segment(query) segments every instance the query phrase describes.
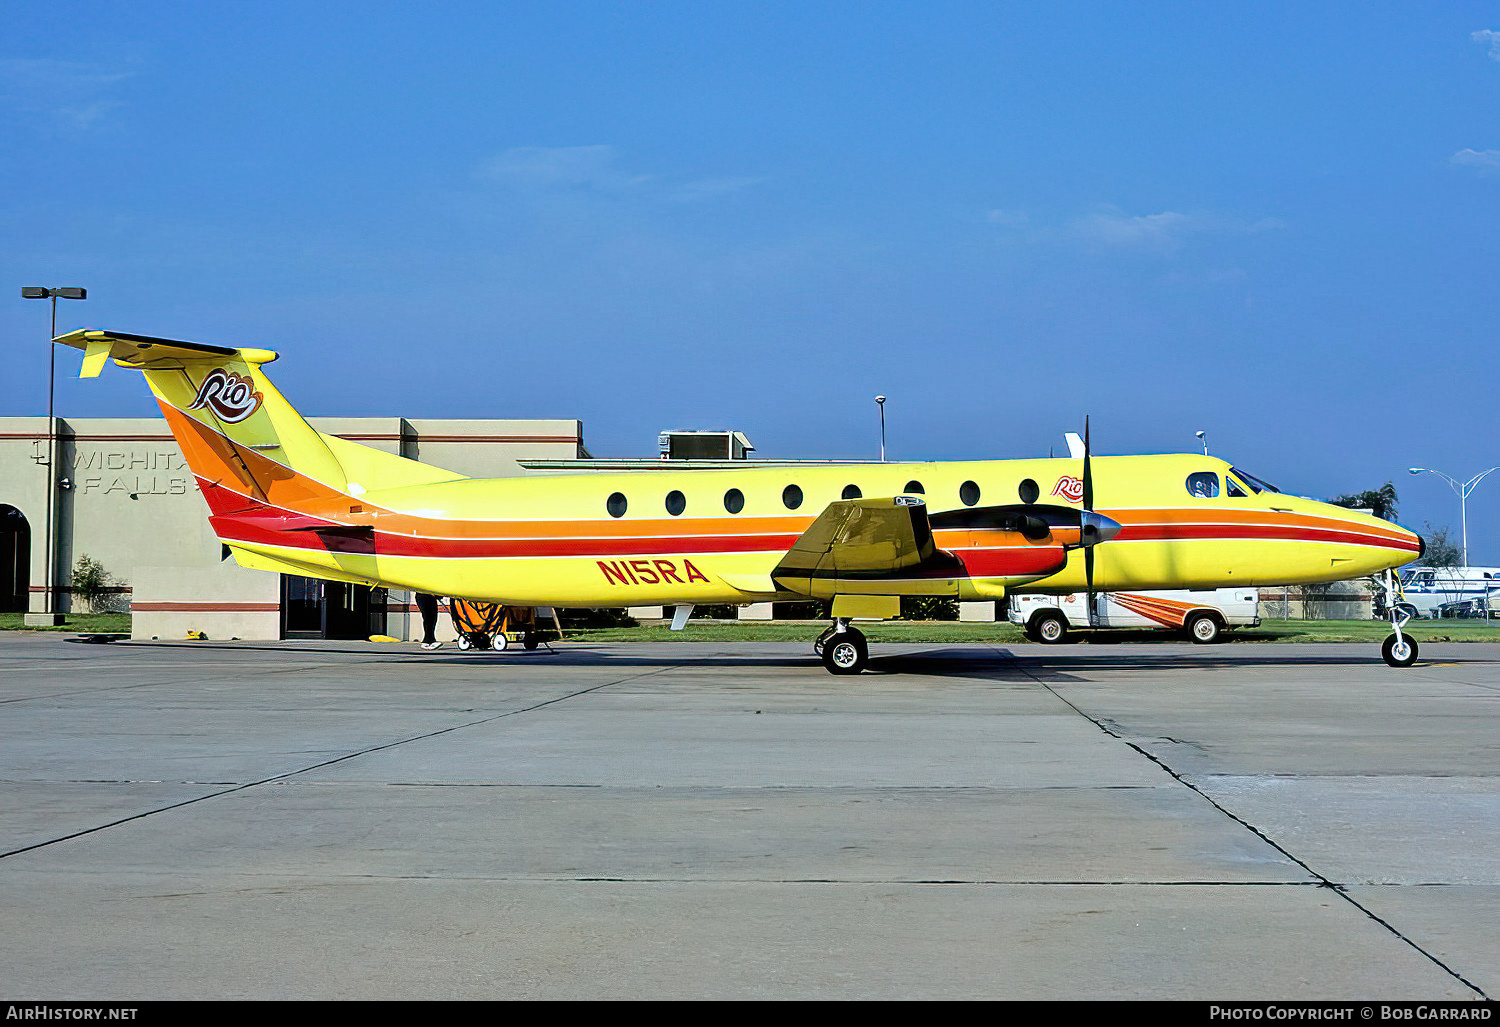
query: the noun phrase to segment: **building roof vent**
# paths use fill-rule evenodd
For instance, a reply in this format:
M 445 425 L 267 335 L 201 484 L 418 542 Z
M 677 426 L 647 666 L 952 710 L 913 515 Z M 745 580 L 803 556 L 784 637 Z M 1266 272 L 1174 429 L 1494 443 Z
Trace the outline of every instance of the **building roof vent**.
M 730 430 L 693 431 L 687 430 L 669 430 L 659 433 L 658 440 L 660 458 L 664 460 L 743 460 L 755 449 L 743 433 Z

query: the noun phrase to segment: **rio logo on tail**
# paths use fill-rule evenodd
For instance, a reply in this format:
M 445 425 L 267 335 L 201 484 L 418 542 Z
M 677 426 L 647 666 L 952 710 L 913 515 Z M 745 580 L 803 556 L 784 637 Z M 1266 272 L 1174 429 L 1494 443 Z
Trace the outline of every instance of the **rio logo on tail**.
M 200 409 L 207 407 L 222 420 L 229 423 L 237 423 L 246 419 L 258 409 L 262 402 L 262 394 L 256 390 L 252 379 L 216 367 L 206 375 L 189 409 Z

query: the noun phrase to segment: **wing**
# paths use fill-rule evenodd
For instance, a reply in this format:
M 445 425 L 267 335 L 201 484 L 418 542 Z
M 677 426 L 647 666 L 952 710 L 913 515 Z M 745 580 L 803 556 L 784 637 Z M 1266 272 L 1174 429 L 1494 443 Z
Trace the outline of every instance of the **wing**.
M 831 503 L 797 540 L 770 575 L 780 588 L 812 595 L 831 595 L 839 591 L 872 592 L 890 591 L 888 587 L 870 588 L 883 582 L 886 587 L 897 581 L 949 581 L 945 590 L 951 592 L 953 579 L 962 574 L 962 564 L 955 556 L 936 547 L 924 502 L 905 495 L 891 498 L 846 500 Z M 923 594 L 928 590 L 920 588 L 911 594 Z
M 897 610 L 900 596 L 931 596 L 972 600 L 1001 598 L 1010 587 L 1054 574 L 1066 564 L 1068 550 L 1078 545 L 1080 513 L 1068 508 L 1039 506 L 974 508 L 930 514 L 921 497 L 897 496 L 888 498 L 847 500 L 831 503 L 793 545 L 770 575 L 777 589 L 835 601 L 835 616 L 841 605 L 863 617 L 876 609 Z

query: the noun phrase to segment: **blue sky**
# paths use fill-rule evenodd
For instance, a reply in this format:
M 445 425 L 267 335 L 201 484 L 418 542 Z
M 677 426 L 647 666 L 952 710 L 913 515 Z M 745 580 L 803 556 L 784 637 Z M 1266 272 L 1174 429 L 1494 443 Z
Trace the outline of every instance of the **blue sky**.
M 1425 465 L 1465 479 L 1498 462 L 1496 329 L 1500 207 L 1500 9 L 1492 4 L 746 3 L 8 3 L 0 5 L 0 285 L 0 338 L 10 352 L 0 380 L 0 414 L 45 412 L 47 307 L 19 299 L 20 285 L 85 285 L 90 300 L 59 306 L 60 330 L 83 325 L 282 351 L 272 377 L 308 414 L 580 418 L 596 456 L 650 456 L 660 428 L 738 427 L 768 456 L 874 458 L 879 445 L 875 393 L 885 393 L 892 459 L 988 458 L 1044 454 L 1090 415 L 1098 453 L 1190 451 L 1201 428 L 1213 451 L 1292 491 L 1319 497 L 1396 483 L 1405 524 L 1459 527 L 1458 499 L 1441 479 L 1405 473 Z M 61 381 L 57 409 L 77 417 L 154 413 L 142 383 L 116 371 L 95 382 Z M 1469 500 L 1471 562 L 1500 564 L 1500 471 Z

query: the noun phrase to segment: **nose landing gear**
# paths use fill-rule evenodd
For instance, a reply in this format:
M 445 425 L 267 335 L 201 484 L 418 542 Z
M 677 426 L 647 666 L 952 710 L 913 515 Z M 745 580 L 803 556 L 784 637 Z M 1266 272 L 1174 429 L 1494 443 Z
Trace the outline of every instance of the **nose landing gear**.
M 1402 629 L 1413 614 L 1401 603 L 1400 584 L 1393 570 L 1386 570 L 1381 585 L 1385 591 L 1386 607 L 1391 623 L 1393 633 L 1384 640 L 1381 647 L 1382 659 L 1391 667 L 1408 667 L 1414 664 L 1418 657 L 1419 648 L 1416 639 L 1402 633 Z

